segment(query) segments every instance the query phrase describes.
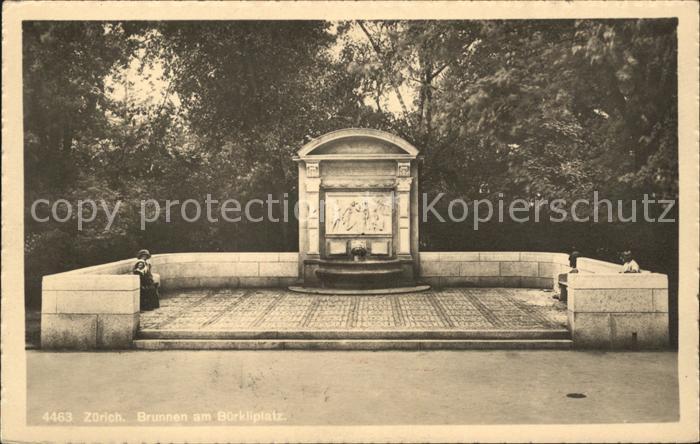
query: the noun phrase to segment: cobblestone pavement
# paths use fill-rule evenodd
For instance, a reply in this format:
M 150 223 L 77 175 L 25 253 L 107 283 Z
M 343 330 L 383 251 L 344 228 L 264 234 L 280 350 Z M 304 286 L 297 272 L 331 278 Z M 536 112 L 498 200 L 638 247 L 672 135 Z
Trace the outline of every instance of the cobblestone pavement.
M 141 314 L 141 329 L 172 330 L 205 330 L 220 331 L 243 330 L 417 330 L 533 330 L 566 328 L 566 315 L 565 306 L 552 298 L 552 293 L 540 290 L 497 288 L 453 288 L 410 294 L 352 296 L 300 294 L 281 289 L 203 289 L 173 292 L 162 295 L 161 308 Z

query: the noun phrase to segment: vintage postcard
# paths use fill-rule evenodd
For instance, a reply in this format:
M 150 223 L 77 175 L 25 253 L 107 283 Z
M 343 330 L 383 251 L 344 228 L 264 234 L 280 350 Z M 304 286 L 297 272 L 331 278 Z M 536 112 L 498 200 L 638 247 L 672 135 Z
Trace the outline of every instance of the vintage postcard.
M 129 2 L 12 1 L 3 3 L 2 298 L 2 441 L 20 442 L 698 442 L 698 165 L 698 2 L 669 1 L 355 2 Z

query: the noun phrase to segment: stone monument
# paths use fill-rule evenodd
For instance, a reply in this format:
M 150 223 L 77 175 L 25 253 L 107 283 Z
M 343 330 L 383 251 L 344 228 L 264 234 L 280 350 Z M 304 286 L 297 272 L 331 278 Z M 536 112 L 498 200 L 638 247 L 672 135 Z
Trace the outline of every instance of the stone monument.
M 299 274 L 305 288 L 384 289 L 414 287 L 419 268 L 418 259 L 418 186 L 417 163 L 418 149 L 399 137 L 379 130 L 353 128 L 334 131 L 311 141 L 300 149 L 296 158 L 299 168 L 299 245 L 300 249 Z

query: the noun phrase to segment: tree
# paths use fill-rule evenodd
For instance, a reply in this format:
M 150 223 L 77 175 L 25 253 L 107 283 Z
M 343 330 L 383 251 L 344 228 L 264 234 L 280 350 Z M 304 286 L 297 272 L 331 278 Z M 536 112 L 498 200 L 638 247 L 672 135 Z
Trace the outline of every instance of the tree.
M 423 184 L 430 189 L 475 197 L 488 190 L 516 197 L 540 196 L 569 198 L 591 193 L 594 187 L 625 196 L 645 190 L 664 196 L 677 196 L 676 143 L 675 20 L 637 20 L 591 21 L 551 20 L 547 21 L 451 21 L 357 22 L 368 43 L 356 50 L 355 70 L 375 80 L 376 94 L 386 93 L 386 83 L 397 92 L 408 90 L 412 92 L 411 110 L 403 106 L 397 118 L 406 122 L 406 136 L 420 147 L 426 157 Z
M 107 238 L 118 238 L 119 229 L 110 236 L 92 230 L 76 233 L 74 224 L 38 223 L 28 214 L 35 199 L 43 198 L 51 201 L 60 198 L 73 200 L 78 197 L 115 198 L 120 192 L 112 179 L 118 177 L 118 172 L 102 163 L 94 161 L 95 157 L 115 146 L 110 135 L 112 129 L 108 113 L 115 110 L 115 104 L 110 98 L 105 81 L 108 75 L 131 59 L 139 43 L 132 38 L 138 31 L 138 26 L 126 24 L 108 24 L 96 22 L 23 22 L 23 72 L 25 199 L 25 252 L 27 256 L 27 287 L 29 291 L 36 291 L 41 275 L 80 265 L 88 261 L 103 258 L 110 242 Z

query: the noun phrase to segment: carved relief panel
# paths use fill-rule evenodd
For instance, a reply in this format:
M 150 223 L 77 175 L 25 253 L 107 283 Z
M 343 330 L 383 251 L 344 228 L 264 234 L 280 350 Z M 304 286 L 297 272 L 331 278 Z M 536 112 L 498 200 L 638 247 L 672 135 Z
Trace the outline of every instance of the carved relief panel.
M 325 235 L 380 235 L 391 236 L 393 225 L 392 212 L 393 192 L 328 192 L 325 196 Z

